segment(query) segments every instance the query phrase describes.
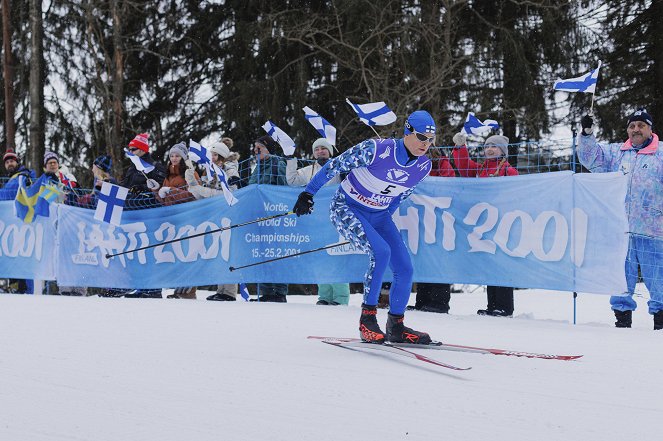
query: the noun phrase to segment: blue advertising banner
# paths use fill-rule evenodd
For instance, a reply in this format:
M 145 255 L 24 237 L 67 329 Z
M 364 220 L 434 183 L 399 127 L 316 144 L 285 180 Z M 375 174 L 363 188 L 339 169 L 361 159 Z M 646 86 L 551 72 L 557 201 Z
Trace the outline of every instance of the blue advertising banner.
M 628 240 L 624 201 L 627 179 L 619 173 L 580 174 L 558 172 L 489 179 L 428 177 L 393 216 L 412 255 L 415 270 L 414 281 L 487 284 L 612 294 L 625 291 L 624 263 Z M 121 226 L 117 227 L 93 220 L 93 211 L 62 205 L 59 211 L 57 279 L 63 285 L 133 288 L 177 287 L 239 282 L 314 283 L 362 282 L 369 257 L 348 245 L 233 271 L 229 269 L 278 258 L 345 241 L 330 224 L 328 207 L 336 186 L 323 188 L 315 197 L 315 209 L 313 215 L 300 217 L 290 215 L 110 258 L 105 256 L 283 213 L 291 209 L 301 188 L 262 185 L 245 187 L 234 193 L 240 202 L 229 208 L 222 196 L 173 206 L 124 212 Z
M 6 278 L 51 280 L 55 278 L 55 255 L 56 247 L 55 242 L 56 232 L 55 228 L 57 205 L 51 204 L 49 217 L 37 216 L 33 223 L 25 223 L 14 214 L 14 201 L 0 201 L 0 276 Z

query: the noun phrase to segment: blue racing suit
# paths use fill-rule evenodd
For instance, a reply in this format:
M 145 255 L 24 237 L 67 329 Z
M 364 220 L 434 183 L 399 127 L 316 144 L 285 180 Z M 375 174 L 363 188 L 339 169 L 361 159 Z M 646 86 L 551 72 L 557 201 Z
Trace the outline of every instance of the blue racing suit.
M 357 145 L 327 162 L 306 187 L 305 191 L 314 194 L 327 182 L 339 173 L 350 173 L 343 181 L 332 200 L 330 208 L 330 219 L 339 233 L 369 255 L 369 267 L 365 275 L 364 286 L 364 305 L 377 305 L 383 276 L 388 264 L 394 274 L 390 294 L 390 313 L 399 315 L 404 313 L 409 299 L 413 275 L 413 268 L 408 251 L 394 222 L 392 216 L 402 202 L 413 192 L 416 185 L 428 175 L 431 169 L 431 162 L 426 156 L 410 158 L 402 139 L 374 140 L 370 139 Z

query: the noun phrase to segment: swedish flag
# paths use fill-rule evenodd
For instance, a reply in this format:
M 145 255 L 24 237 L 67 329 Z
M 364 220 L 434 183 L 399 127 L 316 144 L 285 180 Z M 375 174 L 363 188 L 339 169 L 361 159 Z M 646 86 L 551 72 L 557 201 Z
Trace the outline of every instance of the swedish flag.
M 46 175 L 43 175 L 27 188 L 25 182 L 23 175 L 19 177 L 19 186 L 15 201 L 15 207 L 16 215 L 26 223 L 30 223 L 34 221 L 37 216 L 49 217 L 49 207 L 50 203 L 58 198 L 63 193 L 52 183 L 51 183 Z

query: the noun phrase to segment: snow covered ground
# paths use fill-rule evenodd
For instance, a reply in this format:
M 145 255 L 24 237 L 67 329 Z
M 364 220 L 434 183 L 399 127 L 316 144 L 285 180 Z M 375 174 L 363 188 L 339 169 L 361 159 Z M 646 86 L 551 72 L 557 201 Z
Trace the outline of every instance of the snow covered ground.
M 480 288 L 473 293 L 452 294 L 450 316 L 409 311 L 405 323 L 428 332 L 443 342 L 535 352 L 585 355 L 578 361 L 558 361 L 438 351 L 422 352 L 430 357 L 473 369 L 457 372 L 388 354 L 340 349 L 305 338 L 309 335 L 355 336 L 361 298 L 353 294 L 350 307 L 316 306 L 314 296 L 291 296 L 288 304 L 141 299 L 74 298 L 51 296 L 0 295 L 0 441 L 58 440 L 196 440 L 573 440 L 594 441 L 659 439 L 663 405 L 661 379 L 663 372 L 662 331 L 654 332 L 644 299 L 639 298 L 633 329 L 614 329 L 607 296 L 581 295 L 578 299 L 578 325 L 573 325 L 572 294 L 535 290 L 516 291 L 515 318 L 478 317 L 474 312 L 485 305 L 485 294 Z M 379 311 L 379 321 L 386 322 L 386 310 Z

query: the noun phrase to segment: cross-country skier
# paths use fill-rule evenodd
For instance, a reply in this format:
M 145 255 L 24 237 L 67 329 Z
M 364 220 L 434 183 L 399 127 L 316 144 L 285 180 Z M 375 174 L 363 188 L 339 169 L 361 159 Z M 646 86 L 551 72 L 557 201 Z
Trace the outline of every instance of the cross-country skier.
M 399 206 L 413 191 L 416 185 L 428 175 L 431 169 L 431 161 L 424 155 L 434 142 L 436 129 L 434 120 L 428 112 L 421 110 L 412 113 L 407 119 L 404 130 L 404 137 L 400 139 L 370 139 L 356 145 L 337 157 L 332 159 L 318 172 L 299 196 L 293 211 L 299 216 L 312 213 L 314 194 L 338 173 L 349 173 L 337 190 L 330 206 L 330 219 L 340 234 L 369 255 L 369 267 L 365 275 L 364 294 L 359 330 L 362 340 L 373 343 L 402 342 L 425 344 L 432 343 L 429 335 L 404 326 L 404 314 L 409 298 L 413 276 L 413 267 L 408 251 L 391 217 Z M 388 264 L 394 275 L 390 293 L 390 307 L 385 335 L 377 323 L 377 305 L 383 276 Z

